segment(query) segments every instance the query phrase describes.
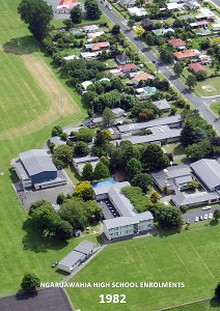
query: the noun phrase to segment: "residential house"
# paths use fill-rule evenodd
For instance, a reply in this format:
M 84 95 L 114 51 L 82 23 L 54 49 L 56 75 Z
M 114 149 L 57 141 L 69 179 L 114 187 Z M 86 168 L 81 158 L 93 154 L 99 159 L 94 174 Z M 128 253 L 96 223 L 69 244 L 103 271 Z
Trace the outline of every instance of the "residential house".
M 127 8 L 132 7 L 136 5 L 136 0 L 118 0 L 119 3 L 123 6 Z
M 184 10 L 184 5 L 183 3 L 179 3 L 171 2 L 173 3 L 168 2 L 167 4 L 166 2 L 166 6 L 168 10 L 173 12 L 182 11 Z
M 123 77 L 126 75 L 120 70 L 122 69 L 113 69 L 109 71 L 112 76 L 117 77 Z
M 199 72 L 205 72 L 206 70 L 203 65 L 202 65 L 199 63 L 192 63 L 188 65 L 189 69 L 190 70 L 194 73 L 197 74 Z
M 209 25 L 209 21 L 207 20 L 202 20 L 198 21 L 190 23 L 190 27 L 193 29 L 195 29 L 202 28 L 207 29 L 208 25 Z
M 63 57 L 64 60 L 69 61 L 77 59 L 81 59 L 79 57 L 73 54 L 74 55 L 71 55 Z
M 149 79 L 154 79 L 154 76 L 146 72 L 140 71 L 139 72 L 133 73 L 130 74 L 130 76 L 131 80 L 126 83 L 129 85 L 139 85 L 137 84 L 141 81 L 147 81 Z
M 125 74 L 128 74 L 132 72 L 136 72 L 138 68 L 138 66 L 133 63 L 130 64 L 120 65 L 116 68 Z
M 186 50 L 182 52 L 177 52 L 173 53 L 174 58 L 177 60 L 188 60 L 186 59 L 193 60 L 197 60 L 199 55 L 200 55 L 200 52 L 198 50 L 194 49 L 190 49 Z
M 154 21 L 153 21 L 149 19 L 144 19 L 141 21 L 141 25 L 139 25 L 147 31 L 149 31 L 153 29 Z
M 12 160 L 12 164 L 15 171 L 24 189 L 30 188 L 34 187 L 37 190 L 57 186 L 64 185 L 68 182 L 66 178 L 62 171 L 58 171 L 52 160 L 50 155 L 43 149 L 33 149 L 19 154 L 19 158 Z
M 161 99 L 163 100 L 154 101 L 153 103 L 160 111 L 164 113 L 165 112 L 169 112 L 171 108 L 167 100 L 165 99 Z
M 146 16 L 147 14 L 146 9 L 144 8 L 134 7 L 130 7 L 132 8 L 128 8 L 128 11 L 131 16 L 135 16 L 139 17 Z
M 201 8 L 200 4 L 196 1 L 190 0 L 185 0 L 184 3 L 184 7 L 189 10 L 197 10 Z
M 110 47 L 110 43 L 107 41 L 103 41 L 105 42 L 101 42 L 88 44 L 85 45 L 85 48 L 90 51 L 93 52 L 108 51 L 108 50 Z
M 216 22 L 212 24 L 211 27 L 212 31 L 217 32 L 219 32 L 220 30 L 220 19 L 218 19 L 215 21 Z
M 156 94 L 157 90 L 155 87 L 145 86 L 147 87 L 138 88 L 136 89 L 136 93 L 138 94 L 135 96 L 141 100 L 144 100 L 149 98 Z
M 118 64 L 123 65 L 129 64 L 130 62 L 130 58 L 125 54 L 120 54 L 122 55 L 118 55 L 115 57 Z
M 158 36 L 156 37 L 167 35 L 165 34 L 169 32 L 173 33 L 176 31 L 172 28 L 160 28 L 162 29 L 158 29 L 152 30 L 152 33 L 156 36 Z
M 213 22 L 216 17 L 216 15 L 209 9 L 205 7 L 201 7 L 199 10 L 199 11 L 195 16 L 196 19 L 199 20 L 207 20 Z
M 91 81 L 85 81 L 81 83 L 82 89 L 83 87 L 84 92 L 87 91 L 87 88 L 94 83 Z
M 170 40 L 169 39 L 168 43 L 171 47 L 175 49 L 182 50 L 186 48 L 186 44 L 185 43 L 182 39 L 178 38 L 175 38 Z
M 121 108 L 117 107 L 110 110 L 112 111 L 116 118 L 120 118 L 121 117 L 125 114 L 125 110 Z
M 99 26 L 95 25 L 85 25 L 87 26 L 83 26 L 83 32 L 88 33 L 93 33 L 98 32 L 99 28 Z
M 55 10 L 55 13 L 68 14 L 69 14 L 72 9 L 76 6 L 78 5 L 78 4 L 77 0 L 60 0 L 60 1 Z
M 80 54 L 82 58 L 82 59 L 87 60 L 85 61 L 97 59 L 98 55 L 102 53 L 102 51 L 98 51 L 100 52 L 83 52 Z

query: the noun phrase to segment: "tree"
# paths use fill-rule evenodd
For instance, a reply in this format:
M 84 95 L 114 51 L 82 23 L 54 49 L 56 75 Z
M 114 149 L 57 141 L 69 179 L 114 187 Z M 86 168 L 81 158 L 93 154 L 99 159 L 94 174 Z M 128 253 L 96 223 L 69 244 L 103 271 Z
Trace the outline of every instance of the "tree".
M 107 107 L 106 107 L 103 112 L 102 115 L 104 125 L 108 127 L 109 126 L 113 125 L 115 121 L 115 116 L 113 112 Z
M 92 181 L 93 179 L 93 167 L 91 163 L 86 163 L 83 168 L 82 175 L 83 180 Z
M 110 175 L 110 174 L 109 170 L 107 166 L 101 162 L 99 162 L 96 166 L 94 170 L 94 174 L 93 178 L 96 180 L 104 179 L 109 177 Z
M 193 90 L 196 84 L 196 80 L 195 76 L 191 75 L 189 75 L 186 80 L 186 85 L 190 88 L 188 89 Z
M 63 168 L 67 167 L 72 160 L 73 152 L 70 146 L 66 145 L 60 145 L 54 149 L 54 153 L 52 159 L 55 165 L 59 168 Z
M 82 181 L 84 182 L 79 182 L 81 183 L 77 184 L 74 190 L 74 195 L 77 196 L 82 197 L 83 193 L 86 189 L 92 189 L 92 188 L 91 184 L 87 181 Z
M 42 0 L 22 0 L 19 5 L 18 8 L 18 13 L 20 14 L 21 18 L 28 26 L 28 28 L 37 40 L 42 41 L 45 36 L 47 35 L 50 23 L 53 17 L 53 12 L 52 7 L 47 4 L 46 1 Z
M 24 291 L 35 291 L 40 285 L 40 280 L 37 276 L 33 274 L 28 273 L 26 274 L 25 274 L 20 285 L 21 289 Z
M 135 29 L 135 33 L 136 33 L 138 37 L 143 37 L 143 36 L 146 32 L 144 28 L 140 27 L 139 27 Z
M 161 197 L 158 193 L 157 191 L 153 191 L 150 197 L 150 198 L 153 204 L 154 203 L 158 203 L 160 201 Z
M 159 225 L 164 228 L 172 228 L 179 229 L 183 225 L 183 221 L 180 210 L 178 208 L 170 206 L 166 206 L 160 205 L 156 210 L 156 220 L 157 220 Z
M 72 21 L 74 24 L 78 24 L 82 22 L 83 15 L 82 10 L 80 5 L 76 5 L 71 11 L 70 13 L 70 17 Z
M 87 201 L 91 201 L 96 199 L 95 193 L 92 187 L 90 188 L 85 189 L 82 193 L 82 197 L 85 202 Z
M 84 127 L 79 130 L 79 131 L 74 133 L 74 134 L 76 137 L 78 141 L 82 141 L 87 143 L 92 142 L 92 140 L 94 136 L 93 130 L 92 130 L 88 128 Z
M 61 222 L 57 225 L 56 230 L 56 237 L 61 240 L 65 240 L 70 239 L 73 235 L 73 229 L 71 225 L 68 221 L 59 221 Z
M 31 204 L 29 210 L 29 215 L 31 216 L 34 211 L 38 208 L 44 205 L 48 205 L 51 206 L 51 203 L 43 199 L 36 201 Z
M 181 130 L 180 142 L 181 142 L 183 146 L 187 147 L 189 145 L 193 144 L 195 139 L 195 128 L 192 122 L 187 121 L 184 125 L 182 131 Z
M 97 0 L 86 0 L 84 4 L 85 9 L 87 17 L 88 18 L 94 20 L 95 20 L 99 19 L 102 13 L 96 1 Z
M 100 161 L 101 162 L 107 166 L 109 169 L 110 162 L 108 158 L 109 157 L 103 156 L 101 156 Z
M 220 219 L 220 210 L 215 210 L 213 216 L 215 220 L 216 220 Z
M 140 173 L 141 173 L 142 169 L 142 166 L 140 161 L 135 158 L 131 158 L 128 162 L 126 167 L 126 171 L 128 174 L 130 178 L 132 178 L 136 175 Z
M 86 142 L 80 141 L 78 143 L 77 141 L 75 145 L 74 146 L 74 156 L 79 157 L 85 156 L 89 154 L 89 148 Z
M 155 144 L 150 144 L 146 146 L 142 157 L 142 163 L 144 167 L 145 170 L 159 170 L 164 168 L 168 166 L 169 165 L 169 161 L 168 159 L 161 148 L 161 147 Z
M 140 173 L 136 175 L 135 175 L 131 181 L 131 183 L 133 186 L 140 187 L 145 194 L 153 184 L 153 179 L 151 175 L 149 174 L 144 173 Z
M 199 186 L 199 182 L 195 179 L 191 179 L 193 180 L 188 183 L 188 187 L 192 189 L 197 189 Z
M 206 140 L 190 145 L 185 149 L 185 151 L 187 158 L 193 161 L 196 161 L 205 157 L 208 157 L 212 155 L 213 153 L 213 146 L 212 146 L 210 141 Z
M 120 32 L 120 25 L 114 25 L 112 28 L 111 33 L 114 35 L 118 35 Z
M 220 299 L 220 282 L 219 282 L 216 287 L 215 290 L 215 299 Z
M 182 74 L 183 70 L 183 66 L 181 62 L 176 62 L 173 67 L 173 70 L 174 72 L 178 77 Z
M 138 117 L 139 121 L 148 121 L 155 118 L 155 115 L 153 110 L 151 109 L 146 108 L 144 109 L 140 112 Z
M 165 62 L 166 63 L 172 64 L 173 62 L 173 52 L 171 48 L 167 47 L 163 48 L 161 48 L 160 51 L 160 57 L 161 61 Z
M 63 203 L 64 203 L 64 202 L 66 198 L 65 194 L 64 193 L 60 193 L 57 197 L 56 203 L 60 205 Z
M 63 132 L 63 130 L 61 126 L 57 125 L 53 127 L 51 134 L 51 136 L 60 136 Z

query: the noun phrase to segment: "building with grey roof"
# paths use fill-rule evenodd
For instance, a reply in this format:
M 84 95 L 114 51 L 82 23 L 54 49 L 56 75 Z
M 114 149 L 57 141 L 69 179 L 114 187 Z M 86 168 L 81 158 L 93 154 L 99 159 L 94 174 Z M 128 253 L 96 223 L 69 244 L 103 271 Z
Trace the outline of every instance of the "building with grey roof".
M 53 144 L 54 144 L 55 147 L 57 147 L 61 145 L 65 145 L 66 144 L 66 140 L 65 142 L 60 136 L 52 136 L 51 138 L 50 136 L 49 143 L 48 145 Z
M 168 125 L 170 129 L 171 128 L 179 128 L 181 125 L 181 116 L 177 114 L 176 116 L 163 117 L 145 122 L 135 123 L 126 124 L 120 125 L 118 127 L 119 131 L 122 133 L 130 132 L 132 134 L 137 133 L 142 130 L 156 126 Z
M 110 240 L 127 236 L 131 236 L 143 233 L 151 229 L 153 224 L 153 215 L 148 211 L 141 213 L 137 213 L 137 212 L 132 204 L 129 199 L 124 196 L 122 189 L 127 186 L 131 186 L 129 182 L 117 182 L 114 184 L 105 184 L 98 187 L 94 188 L 97 200 L 102 200 L 109 199 L 112 204 L 116 210 L 119 217 L 103 220 L 103 230 L 106 236 Z
M 130 141 L 133 144 L 150 143 L 161 144 L 165 144 L 173 142 L 176 142 L 180 140 L 181 133 L 181 129 L 170 129 L 169 127 L 165 126 L 161 126 L 157 127 L 153 127 L 148 129 L 152 132 L 152 134 L 137 136 L 139 135 L 127 137 L 122 138 L 122 142 L 124 140 Z
M 165 99 L 160 99 L 162 100 L 154 101 L 153 103 L 160 111 L 165 112 L 169 112 L 170 108 L 171 108 L 167 100 Z
M 94 169 L 95 167 L 99 161 L 99 158 L 97 156 L 89 154 L 89 155 L 82 157 L 73 158 L 72 162 L 74 167 L 77 171 L 80 176 L 82 175 L 83 169 L 86 163 L 90 163 L 93 167 Z
M 190 165 L 197 177 L 209 191 L 213 191 L 217 190 L 220 191 L 220 165 L 218 161 L 213 159 L 202 159 Z
M 85 240 L 75 247 L 73 251 L 71 252 L 63 259 L 58 263 L 58 268 L 68 273 L 70 273 L 84 262 L 96 252 L 99 248 L 97 245 L 89 241 Z
M 176 166 L 172 166 L 160 171 L 151 174 L 153 178 L 155 183 L 163 193 L 165 187 L 167 193 L 172 194 L 171 200 L 175 205 L 180 206 L 186 205 L 192 207 L 216 203 L 220 201 L 220 165 L 218 161 L 211 159 L 203 159 L 189 165 L 191 166 L 182 164 Z M 201 189 L 197 189 L 193 191 L 186 191 L 190 189 L 190 184 L 193 179 L 198 181 Z
M 67 180 L 65 176 L 58 174 L 58 171 L 51 158 L 44 149 L 34 149 L 27 151 L 20 154 L 18 159 L 12 160 L 12 164 L 15 171 L 21 182 L 24 189 L 33 187 L 38 190 L 39 189 L 47 188 L 55 186 L 63 185 L 67 183 Z

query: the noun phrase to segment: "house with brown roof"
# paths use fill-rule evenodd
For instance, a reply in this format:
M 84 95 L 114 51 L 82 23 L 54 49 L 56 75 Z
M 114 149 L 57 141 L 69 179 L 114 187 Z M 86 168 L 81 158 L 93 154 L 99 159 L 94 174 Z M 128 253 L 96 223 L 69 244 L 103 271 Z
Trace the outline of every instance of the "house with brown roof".
M 201 64 L 197 62 L 198 63 L 193 63 L 189 64 L 188 68 L 194 73 L 197 74 L 195 73 L 201 72 L 205 72 L 206 70 Z
M 190 49 L 186 50 L 182 52 L 177 52 L 173 53 L 174 58 L 177 60 L 185 60 L 189 59 L 193 60 L 194 59 L 196 60 L 200 54 L 200 52 L 198 50 L 194 49 Z
M 141 71 L 133 73 L 130 74 L 130 76 L 131 80 L 126 84 L 132 85 L 136 85 L 141 81 L 147 81 L 149 79 L 154 79 L 154 76 L 149 73 Z
M 193 29 L 203 28 L 206 29 L 208 27 L 209 23 L 210 22 L 206 20 L 203 20 L 199 21 L 190 23 L 190 27 Z
M 176 38 L 169 40 L 168 43 L 171 47 L 175 49 L 181 49 L 179 50 L 184 49 L 186 48 L 186 44 L 185 43 L 182 39 L 178 38 Z
M 90 51 L 91 52 L 99 52 L 108 50 L 110 47 L 110 43 L 107 41 L 103 41 L 105 42 L 101 42 L 88 44 L 85 45 L 85 49 Z

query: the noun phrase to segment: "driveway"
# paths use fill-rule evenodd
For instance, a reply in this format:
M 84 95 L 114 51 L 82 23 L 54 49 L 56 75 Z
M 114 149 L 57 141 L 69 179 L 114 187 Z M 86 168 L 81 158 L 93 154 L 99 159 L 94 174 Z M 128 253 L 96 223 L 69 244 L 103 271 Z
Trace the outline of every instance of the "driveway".
M 198 109 L 202 117 L 207 120 L 208 123 L 212 125 L 218 134 L 220 134 L 220 120 L 216 120 L 216 115 L 210 110 L 209 106 L 213 99 L 211 98 L 203 98 L 197 97 L 185 86 L 181 80 L 174 76 L 169 67 L 163 64 L 158 58 L 136 35 L 132 30 L 127 27 L 125 21 L 122 21 L 119 17 L 115 15 L 115 13 L 98 0 L 99 5 L 102 10 L 114 24 L 120 25 L 122 31 L 132 43 L 136 46 L 140 53 L 148 59 L 158 67 L 160 71 L 175 88 L 184 96 L 187 101 L 191 102 L 195 109 Z M 220 101 L 220 95 L 215 97 L 215 101 Z

